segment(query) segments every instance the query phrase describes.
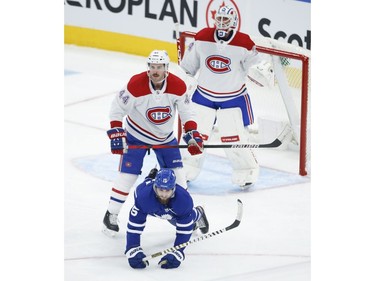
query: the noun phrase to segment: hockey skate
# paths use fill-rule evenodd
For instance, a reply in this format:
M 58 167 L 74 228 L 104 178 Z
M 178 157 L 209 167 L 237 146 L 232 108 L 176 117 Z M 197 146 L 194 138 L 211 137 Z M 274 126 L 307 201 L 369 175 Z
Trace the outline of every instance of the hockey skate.
M 113 237 L 119 232 L 118 219 L 118 215 L 116 214 L 112 214 L 107 210 L 103 220 L 103 224 L 104 224 L 102 232 L 108 236 Z
M 201 215 L 200 219 L 195 223 L 194 230 L 198 229 L 199 228 L 202 234 L 206 234 L 209 230 L 209 224 L 206 216 L 203 207 L 199 206 L 197 206 L 196 209 Z
M 243 170 L 236 170 L 233 172 L 232 179 L 232 183 L 237 184 L 238 184 L 241 190 L 247 190 L 252 187 L 253 187 L 259 176 L 259 166 L 255 168 Z
M 244 185 L 240 185 L 241 190 L 246 190 L 250 188 L 253 184 L 254 183 L 245 183 Z

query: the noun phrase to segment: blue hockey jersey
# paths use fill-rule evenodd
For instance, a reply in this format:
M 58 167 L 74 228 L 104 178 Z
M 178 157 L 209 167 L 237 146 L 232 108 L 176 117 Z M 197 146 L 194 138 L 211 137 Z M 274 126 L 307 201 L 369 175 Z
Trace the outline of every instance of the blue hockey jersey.
M 140 236 L 145 228 L 147 215 L 149 215 L 170 221 L 174 225 L 176 226 L 176 237 L 173 246 L 188 242 L 193 232 L 195 222 L 198 218 L 198 214 L 194 206 L 192 197 L 184 188 L 177 184 L 176 185 L 175 193 L 166 205 L 160 203 L 153 188 L 154 180 L 147 179 L 137 187 L 134 192 L 134 198 L 135 202 L 129 213 L 129 219 L 127 227 L 127 234 L 126 253 L 129 249 L 140 246 Z

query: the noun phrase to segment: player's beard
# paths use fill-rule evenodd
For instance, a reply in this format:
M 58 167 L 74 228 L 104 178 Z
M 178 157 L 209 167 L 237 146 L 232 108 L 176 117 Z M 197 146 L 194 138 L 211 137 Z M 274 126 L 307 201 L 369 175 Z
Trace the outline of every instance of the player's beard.
M 163 199 L 159 197 L 157 197 L 159 202 L 164 205 L 167 205 L 170 199 L 170 198 Z

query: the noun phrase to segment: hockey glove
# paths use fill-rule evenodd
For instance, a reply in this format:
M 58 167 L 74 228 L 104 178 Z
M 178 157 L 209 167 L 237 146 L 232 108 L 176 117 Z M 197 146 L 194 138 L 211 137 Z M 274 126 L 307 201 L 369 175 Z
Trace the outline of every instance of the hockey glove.
M 158 171 L 158 170 L 157 168 L 153 168 L 149 173 L 147 177 L 145 178 L 148 179 L 155 179 L 156 175 Z
M 107 131 L 107 134 L 110 139 L 111 145 L 111 152 L 114 154 L 121 154 L 121 155 L 127 152 L 126 147 L 126 133 L 124 129 L 120 127 L 116 127 Z
M 175 251 L 171 253 L 166 255 L 159 261 L 159 265 L 161 265 L 161 268 L 168 269 L 175 268 L 179 267 L 181 263 L 184 259 L 184 253 L 180 251 Z
M 138 268 L 144 268 L 149 265 L 148 261 L 144 262 L 143 261 L 142 259 L 147 256 L 143 253 L 143 249 L 139 246 L 137 247 L 129 249 L 125 254 L 128 259 L 129 265 L 133 268 L 137 269 Z
M 263 60 L 265 61 L 262 61 L 258 64 L 251 66 L 248 71 L 248 78 L 252 81 L 259 86 L 263 87 L 264 86 L 270 87 L 274 85 L 274 74 L 273 67 L 270 62 Z
M 203 152 L 203 140 L 202 136 L 199 132 L 195 130 L 192 130 L 185 133 L 183 137 L 183 138 L 185 142 L 188 146 L 188 150 L 191 155 L 195 155 L 200 154 Z

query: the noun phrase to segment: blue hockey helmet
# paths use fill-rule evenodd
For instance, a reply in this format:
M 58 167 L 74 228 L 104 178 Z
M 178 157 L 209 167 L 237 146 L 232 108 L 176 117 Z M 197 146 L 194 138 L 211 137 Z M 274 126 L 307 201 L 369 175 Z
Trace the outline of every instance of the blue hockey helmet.
M 161 170 L 157 173 L 154 184 L 155 187 L 158 188 L 166 190 L 174 190 L 176 185 L 176 177 L 174 172 L 170 169 L 159 169 Z

